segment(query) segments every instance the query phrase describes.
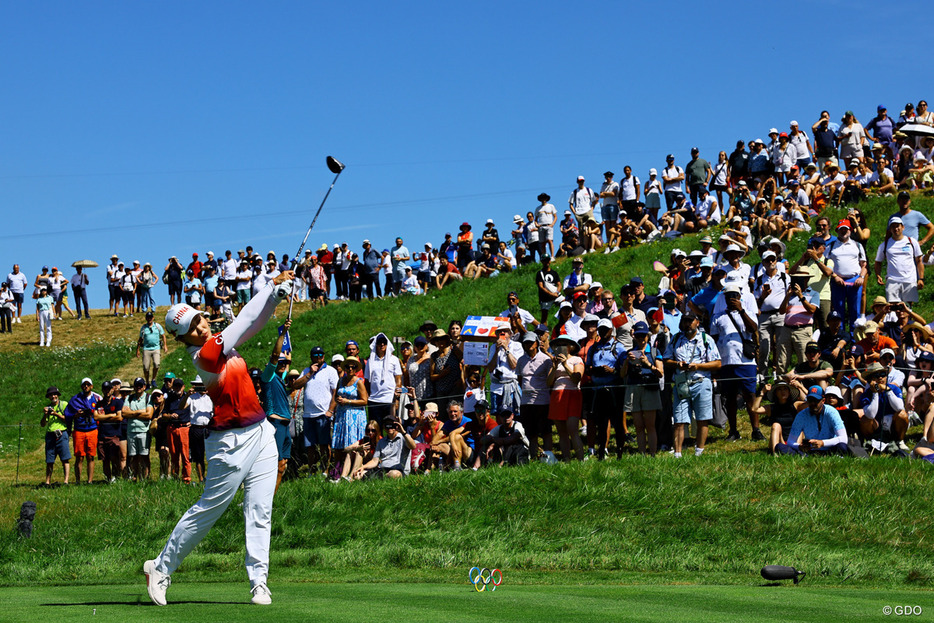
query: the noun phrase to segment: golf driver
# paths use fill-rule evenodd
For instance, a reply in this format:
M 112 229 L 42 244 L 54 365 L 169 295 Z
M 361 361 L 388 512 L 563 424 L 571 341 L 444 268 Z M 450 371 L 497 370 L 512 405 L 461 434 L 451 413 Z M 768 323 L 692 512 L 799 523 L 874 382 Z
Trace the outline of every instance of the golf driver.
M 767 565 L 761 569 L 761 575 L 764 579 L 773 581 L 778 580 L 786 580 L 791 579 L 796 586 L 799 582 L 800 578 L 804 576 L 806 572 L 799 571 L 793 567 L 780 565 Z
M 338 178 L 346 166 L 331 156 L 327 156 L 326 163 L 328 168 L 335 176 L 319 206 L 299 248 L 293 258 L 293 267 L 300 259 L 305 245 L 319 215 L 326 201 Z M 293 296 L 290 297 L 290 301 L 288 314 L 288 318 L 291 319 L 292 315 L 294 299 L 294 281 L 293 283 Z

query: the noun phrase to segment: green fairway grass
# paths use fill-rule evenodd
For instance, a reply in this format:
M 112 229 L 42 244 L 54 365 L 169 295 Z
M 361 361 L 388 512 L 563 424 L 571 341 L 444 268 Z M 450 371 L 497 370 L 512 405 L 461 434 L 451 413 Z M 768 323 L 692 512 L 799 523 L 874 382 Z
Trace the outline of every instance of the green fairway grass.
M 922 616 L 910 616 L 909 620 L 929 620 L 934 610 L 934 594 L 924 591 L 818 589 L 792 585 L 776 586 L 760 585 L 722 587 L 614 585 L 572 586 L 509 585 L 507 570 L 503 585 L 494 593 L 476 593 L 466 580 L 440 584 L 378 583 L 272 583 L 273 605 L 262 608 L 249 603 L 248 583 L 175 584 L 168 591 L 169 606 L 159 608 L 150 604 L 143 580 L 134 585 L 0 589 L 0 621 L 49 620 L 90 620 L 96 623 L 134 621 L 222 621 L 226 623 L 268 621 L 338 622 L 387 621 L 458 623 L 465 621 L 516 622 L 543 621 L 607 622 L 612 621 L 656 622 L 687 621 L 694 623 L 773 621 L 806 622 L 874 621 L 903 617 L 883 615 L 884 606 L 921 606 Z

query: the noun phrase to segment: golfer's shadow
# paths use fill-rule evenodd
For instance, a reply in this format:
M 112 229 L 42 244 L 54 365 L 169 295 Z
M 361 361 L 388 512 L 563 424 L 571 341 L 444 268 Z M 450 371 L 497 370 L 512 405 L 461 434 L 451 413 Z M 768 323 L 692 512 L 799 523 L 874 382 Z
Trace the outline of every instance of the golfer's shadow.
M 156 606 L 149 599 L 141 595 L 128 595 L 126 600 L 119 600 L 80 602 L 43 603 L 38 605 L 45 607 L 64 607 L 87 606 L 97 607 L 106 606 Z M 171 604 L 219 605 L 241 605 L 247 602 L 214 601 L 206 600 L 181 600 L 177 601 L 173 600 Z

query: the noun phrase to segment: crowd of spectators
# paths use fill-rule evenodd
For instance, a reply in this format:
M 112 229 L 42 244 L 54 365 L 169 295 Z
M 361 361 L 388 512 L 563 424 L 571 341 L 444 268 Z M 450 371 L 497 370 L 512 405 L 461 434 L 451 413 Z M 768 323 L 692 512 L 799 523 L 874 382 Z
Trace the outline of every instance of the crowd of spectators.
M 531 460 L 606 458 L 612 430 L 618 457 L 629 443 L 648 455 L 667 450 L 679 458 L 693 436 L 694 455 L 703 454 L 709 423 L 727 429 L 727 442 L 740 439 L 736 412 L 745 405 L 753 440 L 779 453 L 909 453 L 905 434 L 912 423 L 924 425 L 915 454 L 934 461 L 934 326 L 916 312 L 934 225 L 911 206 L 912 192 L 932 187 L 934 138 L 917 132 L 934 127 L 934 118 L 923 101 L 891 119 L 883 105 L 864 127 L 849 110 L 837 125 L 825 110 L 811 127 L 813 140 L 792 120 L 788 132 L 769 131 L 770 143 L 755 139 L 709 164 L 695 147 L 684 169 L 669 155 L 661 175 L 653 168 L 644 184 L 627 166 L 619 183 L 608 170 L 598 192 L 579 176 L 561 221 L 548 193 L 539 194 L 536 209 L 515 217 L 508 239 L 490 219 L 476 237 L 467 221 L 441 243 L 411 253 L 399 237 L 393 247 L 378 251 L 365 239 L 359 254 L 344 244 L 309 250 L 297 262 L 271 251 L 263 259 L 249 247 L 216 260 L 210 251 L 203 263 L 196 252 L 187 267 L 173 256 L 161 273 L 172 303 L 183 300 L 217 320 L 230 320 L 254 292 L 283 271 L 294 267 L 302 285 L 292 296 L 322 306 L 329 301 L 422 294 L 460 279 L 490 278 L 525 264 L 541 262 L 535 277 L 539 318 L 520 306 L 517 293 L 508 293 L 505 311 L 485 310 L 508 318 L 491 347 L 487 365 L 467 366 L 458 319 L 444 329 L 425 321 L 414 340 L 393 345 L 383 333 L 370 338 L 365 360 L 354 338 L 330 360 L 320 347 L 312 348 L 310 364 L 299 372 L 285 357 L 254 373 L 261 397 L 270 378 L 280 378 L 289 395 L 289 413 L 280 413 L 311 471 L 348 479 Z M 65 406 L 51 389 L 46 418 L 52 459 L 68 451 L 60 436 L 73 430 L 76 458 L 96 453 L 88 431 L 111 426 L 98 440 L 108 479 L 124 472 L 146 478 L 148 459 L 128 441 L 130 423 L 146 420 L 168 472 L 190 481 L 188 442 L 172 444 L 172 429 L 195 427 L 194 409 L 210 422 L 209 398 L 175 378 L 147 395 L 159 372 L 154 352 L 167 348 L 150 312 L 138 346 L 149 355 L 145 375 L 126 388 L 115 378 L 96 395 L 89 380 Z M 658 292 L 648 293 L 638 277 L 614 294 L 584 269 L 585 256 L 655 239 L 705 231 L 696 249 L 674 249 L 667 264 L 655 262 L 662 278 Z M 160 279 L 149 263 L 128 268 L 115 255 L 107 267 L 111 314 L 128 316 L 155 308 L 152 291 Z M 88 281 L 79 269 L 70 281 L 45 266 L 33 285 L 42 331 L 69 308 L 64 294 L 69 283 L 80 302 Z M 15 265 L 0 293 L 6 329 L 19 320 L 27 280 Z M 859 203 L 869 195 L 893 197 L 886 232 L 871 232 Z M 807 248 L 800 257 L 786 257 L 786 240 L 807 235 Z M 866 286 L 872 276 L 886 291 L 867 307 Z M 563 278 L 552 267 L 552 257 L 571 257 L 571 272 Z M 822 211 L 829 206 L 846 206 L 847 216 L 832 223 Z M 759 417 L 769 420 L 764 435 Z

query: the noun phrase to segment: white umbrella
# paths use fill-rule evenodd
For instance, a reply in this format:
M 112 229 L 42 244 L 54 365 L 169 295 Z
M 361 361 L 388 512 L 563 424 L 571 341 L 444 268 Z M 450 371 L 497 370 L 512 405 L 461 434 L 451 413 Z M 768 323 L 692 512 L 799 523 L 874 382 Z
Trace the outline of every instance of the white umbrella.
M 902 132 L 910 136 L 934 136 L 934 127 L 922 124 L 907 124 L 901 127 L 898 131 Z

